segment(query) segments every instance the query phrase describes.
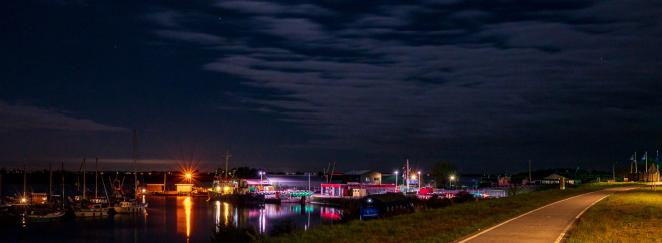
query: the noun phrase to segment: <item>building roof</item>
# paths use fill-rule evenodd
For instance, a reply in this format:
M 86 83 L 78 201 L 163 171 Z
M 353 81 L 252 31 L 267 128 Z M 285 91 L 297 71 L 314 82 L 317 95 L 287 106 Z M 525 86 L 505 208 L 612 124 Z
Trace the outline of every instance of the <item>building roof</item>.
M 554 173 L 548 176 L 543 178 L 543 179 L 548 180 L 559 180 L 564 177 L 556 173 Z

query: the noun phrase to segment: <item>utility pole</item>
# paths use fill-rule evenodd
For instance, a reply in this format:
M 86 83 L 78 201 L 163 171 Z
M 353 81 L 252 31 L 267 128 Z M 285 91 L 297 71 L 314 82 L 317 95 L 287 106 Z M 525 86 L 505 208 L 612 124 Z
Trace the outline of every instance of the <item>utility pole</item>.
M 612 169 L 612 178 L 615 183 L 615 167 L 616 161 L 614 164 L 613 162 Z
M 527 161 L 530 163 L 528 163 L 529 167 L 529 182 L 527 183 L 532 184 L 532 171 L 531 160 Z
M 308 191 L 311 191 L 311 172 L 308 172 Z
M 165 193 L 166 189 L 166 181 L 167 173 L 166 171 L 162 172 L 164 173 L 163 188 L 163 193 Z
M 225 157 L 224 155 L 225 161 L 225 179 L 228 179 L 229 165 L 230 158 L 232 157 L 231 152 L 230 154 L 229 150 L 226 150 Z
M 634 154 L 633 157 L 630 157 L 630 173 L 631 175 L 634 171 Z
M 634 160 L 635 164 L 635 173 L 638 173 L 638 165 L 637 152 L 635 152 Z
M 644 155 L 645 165 L 644 171 L 647 172 L 648 172 L 648 168 L 647 161 L 648 159 L 647 154 L 647 150 Z

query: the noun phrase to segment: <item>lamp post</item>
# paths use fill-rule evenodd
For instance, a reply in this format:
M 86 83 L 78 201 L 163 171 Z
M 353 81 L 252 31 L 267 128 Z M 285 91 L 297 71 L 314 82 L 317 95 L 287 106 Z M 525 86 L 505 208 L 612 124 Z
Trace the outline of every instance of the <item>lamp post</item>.
M 418 171 L 417 174 L 418 174 L 419 190 L 420 190 L 422 183 L 421 184 L 422 179 L 421 175 L 421 171 Z
M 395 176 L 395 185 L 396 191 L 399 191 L 398 184 L 398 172 L 397 170 L 394 172 Z
M 185 174 L 185 177 L 190 185 L 191 182 L 192 180 L 192 175 L 190 172 Z
M 263 171 L 259 171 L 258 173 L 260 176 L 260 189 L 264 188 L 263 187 L 263 177 L 264 173 Z
M 449 177 L 450 181 L 450 186 L 452 189 L 453 185 L 453 181 L 455 180 L 455 176 L 453 175 L 452 175 Z

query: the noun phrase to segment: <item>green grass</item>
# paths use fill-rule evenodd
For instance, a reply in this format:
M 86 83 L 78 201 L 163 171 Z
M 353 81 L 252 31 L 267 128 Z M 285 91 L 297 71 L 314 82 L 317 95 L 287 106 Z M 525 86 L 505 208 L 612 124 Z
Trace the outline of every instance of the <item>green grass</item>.
M 617 193 L 596 204 L 583 215 L 574 229 L 569 232 L 568 242 L 662 242 L 662 198 L 662 189 L 659 188 L 655 191 L 651 190 L 649 186 L 638 190 L 622 192 Z
M 457 204 L 448 207 L 423 211 L 410 214 L 396 216 L 391 218 L 368 221 L 353 221 L 345 224 L 329 225 L 322 226 L 306 231 L 299 231 L 284 236 L 263 239 L 267 242 L 398 242 L 449 242 L 475 232 L 480 229 L 484 229 L 523 213 L 555 201 L 575 195 L 622 184 L 592 183 L 562 191 L 557 189 L 553 189 L 522 194 L 512 197 Z

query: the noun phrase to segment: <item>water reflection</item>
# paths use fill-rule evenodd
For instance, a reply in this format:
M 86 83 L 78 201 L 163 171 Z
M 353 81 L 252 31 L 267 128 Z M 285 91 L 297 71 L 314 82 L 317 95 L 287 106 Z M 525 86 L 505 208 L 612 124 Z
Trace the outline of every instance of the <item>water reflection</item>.
M 285 223 L 291 224 L 295 229 L 306 230 L 321 224 L 333 224 L 342 217 L 342 211 L 338 209 L 316 205 L 285 204 L 275 205 L 270 204 L 257 208 L 246 208 L 238 207 L 230 203 L 215 201 L 207 202 L 205 197 L 182 197 L 149 196 L 145 199 L 149 204 L 148 210 L 149 214 L 119 214 L 106 218 L 84 219 L 71 219 L 53 223 L 43 224 L 28 224 L 17 222 L 16 226 L 0 228 L 0 234 L 3 238 L 0 242 L 46 242 L 50 241 L 67 242 L 208 242 L 211 236 L 218 231 L 218 226 L 238 228 L 252 227 L 257 233 L 268 235 Z
M 176 223 L 177 227 L 177 233 L 185 233 L 186 239 L 188 243 L 191 236 L 191 216 L 193 203 L 191 197 L 177 197 Z
M 224 214 L 223 212 L 224 218 L 224 225 L 227 226 L 229 225 L 229 217 L 230 207 L 229 203 L 225 202 L 223 202 Z
M 191 222 L 191 199 L 190 197 L 186 197 L 184 200 L 185 213 L 186 219 L 186 232 L 187 242 L 188 242 L 190 238 Z
M 324 224 L 329 224 L 337 221 L 342 218 L 342 211 L 338 209 L 316 205 L 286 204 L 279 205 L 269 204 L 256 208 L 241 208 L 234 206 L 226 202 L 215 201 L 208 203 L 212 209 L 213 221 L 216 226 L 216 232 L 220 232 L 218 227 L 229 226 L 237 228 L 250 227 L 254 227 L 259 234 L 269 234 L 271 229 L 280 223 L 293 223 L 295 228 L 306 230 L 315 225 Z

